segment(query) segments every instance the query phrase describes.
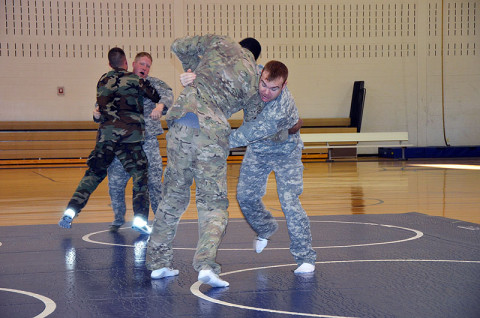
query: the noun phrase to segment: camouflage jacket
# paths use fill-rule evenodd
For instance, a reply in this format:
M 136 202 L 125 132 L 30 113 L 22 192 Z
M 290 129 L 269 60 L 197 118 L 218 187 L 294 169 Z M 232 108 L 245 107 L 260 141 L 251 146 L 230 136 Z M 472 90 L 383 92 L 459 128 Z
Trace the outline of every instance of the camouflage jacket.
M 130 72 L 119 68 L 112 70 L 101 77 L 97 85 L 97 102 L 101 115 L 99 128 L 97 138 L 97 142 L 112 141 L 127 143 L 138 142 L 144 140 L 144 133 L 145 125 L 143 111 L 143 97 L 148 98 L 154 102 L 158 102 L 160 97 L 156 90 L 149 82 L 142 79 Z
M 180 60 L 185 71 L 189 69 L 196 73 L 196 80 L 184 89 L 172 107 L 168 110 L 166 118 L 169 122 L 182 117 L 188 112 L 196 114 L 199 120 L 200 129 L 212 140 L 221 141 L 227 148 L 227 137 L 230 132 L 230 126 L 227 120 L 233 114 L 243 109 L 245 118 L 254 118 L 261 110 L 263 103 L 257 94 L 258 86 L 258 76 L 254 58 L 250 51 L 244 49 L 236 42 L 225 36 L 206 35 L 181 38 L 174 41 L 171 48 Z
M 289 135 L 287 130 L 296 124 L 299 119 L 298 110 L 292 95 L 286 86 L 276 99 L 267 103 L 260 114 L 252 121 L 246 121 L 237 129 L 233 131 L 229 137 L 230 141 L 230 147 L 234 148 L 242 146 L 247 146 L 257 153 L 266 154 L 287 154 L 294 150 L 297 145 L 302 143 L 299 132 Z
M 150 116 L 152 112 L 156 107 L 156 103 L 147 98 L 144 101 L 144 108 L 145 130 L 145 136 L 155 136 L 163 134 L 163 129 L 159 120 L 152 119 Z M 165 106 L 163 110 L 163 115 L 165 115 L 168 109 L 172 106 L 173 100 L 173 93 L 171 87 L 169 86 L 163 81 L 157 78 L 148 76 L 146 79 L 150 82 L 157 92 L 161 97 L 160 101 L 157 103 L 163 103 Z

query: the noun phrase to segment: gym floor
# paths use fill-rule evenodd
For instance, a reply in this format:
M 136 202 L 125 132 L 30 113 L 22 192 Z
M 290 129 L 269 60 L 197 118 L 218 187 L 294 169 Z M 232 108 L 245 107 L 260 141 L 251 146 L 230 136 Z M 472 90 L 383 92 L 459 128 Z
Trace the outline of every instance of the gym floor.
M 358 192 L 355 196 L 357 212 L 347 211 L 339 205 L 338 211 L 321 215 L 329 205 L 318 200 L 318 195 L 308 189 L 309 171 L 315 169 L 310 165 L 329 165 L 330 178 L 335 178 L 337 187 L 341 187 L 345 173 L 334 169 L 346 163 L 306 163 L 306 190 L 302 198 L 309 210 L 314 247 L 318 255 L 315 274 L 295 275 L 292 271 L 297 267 L 289 251 L 289 240 L 284 219 L 278 216 L 280 227 L 262 253 L 258 254 L 253 251 L 254 234 L 243 218 L 232 216 L 218 253 L 218 262 L 222 264 L 222 277 L 231 284 L 226 288 L 212 288 L 197 281 L 197 274 L 191 265 L 197 240 L 197 224 L 195 219 L 182 219 L 174 244 L 174 267 L 180 270 L 179 276 L 153 281 L 145 267 L 145 247 L 147 238 L 130 229 L 129 223 L 117 233 L 109 233 L 107 221 L 74 223 L 72 229 L 61 229 L 55 224 L 4 225 L 10 223 L 4 218 L 0 228 L 0 317 L 289 317 L 480 317 L 480 224 L 473 222 L 419 210 L 401 211 L 391 208 L 399 203 L 390 204 L 393 196 L 401 194 L 404 181 L 386 179 L 393 187 L 376 192 L 377 196 L 365 186 L 362 213 L 358 213 Z M 478 211 L 478 184 L 473 182 L 470 187 L 473 192 L 468 199 L 455 188 L 445 187 L 443 198 L 457 195 L 458 199 L 457 210 L 469 209 L 473 219 Z M 364 163 L 370 172 L 377 170 L 384 174 L 394 170 L 398 178 L 410 178 L 424 170 L 395 162 L 378 169 L 379 163 Z M 460 171 L 456 173 L 428 168 L 428 175 L 439 171 L 447 182 L 466 182 L 462 176 L 478 180 L 478 171 Z M 0 214 L 6 215 L 12 209 L 7 206 L 8 198 L 2 196 Z M 408 184 L 411 192 L 414 183 L 416 194 L 423 188 L 416 179 Z M 360 173 L 364 164 L 355 162 L 357 175 L 373 175 Z M 26 173 L 26 169 L 21 170 L 10 169 L 8 173 Z M 438 184 L 438 178 L 428 187 L 432 191 Z M 24 204 L 36 205 L 35 200 L 24 200 Z M 61 213 L 59 209 L 52 212 L 57 220 Z M 51 168 L 40 173 L 47 175 L 57 168 Z M 439 206 L 432 199 L 428 205 Z M 67 196 L 61 201 L 64 205 L 68 200 Z M 79 180 L 75 174 L 73 184 Z M 111 218 L 111 210 L 106 213 Z

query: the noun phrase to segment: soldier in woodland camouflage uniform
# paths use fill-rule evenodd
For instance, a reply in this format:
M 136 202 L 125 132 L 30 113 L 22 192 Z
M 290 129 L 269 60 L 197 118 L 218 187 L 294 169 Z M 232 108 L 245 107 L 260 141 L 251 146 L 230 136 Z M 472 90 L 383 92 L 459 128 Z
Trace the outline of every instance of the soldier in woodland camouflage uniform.
M 171 88 L 164 82 L 157 78 L 148 76 L 152 62 L 151 54 L 145 52 L 141 52 L 137 54 L 133 63 L 133 73 L 142 78 L 146 79 L 154 86 L 161 98 L 158 106 L 149 99 L 144 99 L 145 138 L 143 149 L 148 159 L 148 186 L 150 202 L 153 212 L 155 213 L 161 200 L 162 161 L 157 136 L 163 134 L 163 129 L 161 125 L 160 118 L 173 103 L 173 93 Z M 125 188 L 130 176 L 125 170 L 119 160 L 116 157 L 108 169 L 108 179 L 109 193 L 115 218 L 109 229 L 115 233 L 125 222 L 126 207 L 125 200 Z
M 133 179 L 133 207 L 135 214 L 144 217 L 148 215 L 149 205 L 147 178 L 147 159 L 142 147 L 144 136 L 143 97 L 147 97 L 154 102 L 158 102 L 160 98 L 154 87 L 150 83 L 127 71 L 128 65 L 124 51 L 119 48 L 112 48 L 108 54 L 109 63 L 113 70 L 103 75 L 97 85 L 97 101 L 101 115 L 96 144 L 87 161 L 88 168 L 71 199 L 58 226 L 70 229 L 73 218 L 77 216 L 86 204 L 91 194 L 107 175 L 107 169 L 116 155 Z
M 312 240 L 309 219 L 299 200 L 299 196 L 303 190 L 303 166 L 301 159 L 303 144 L 298 131 L 299 127 L 295 130 L 287 131 L 299 121 L 299 115 L 293 98 L 286 86 L 286 82 L 288 75 L 288 69 L 283 63 L 276 61 L 269 61 L 262 72 L 259 85 L 259 95 L 266 104 L 263 110 L 255 120 L 245 123 L 230 135 L 230 144 L 232 148 L 248 145 L 241 167 L 237 189 L 237 199 L 241 209 L 247 221 L 258 236 L 255 242 L 255 248 L 258 254 L 266 247 L 268 240 L 278 227 L 277 222 L 261 201 L 266 192 L 267 182 L 269 174 L 274 171 L 276 176 L 277 190 L 282 209 L 285 214 L 289 236 L 291 241 L 290 250 L 295 260 L 300 266 L 295 270 L 296 274 L 313 272 L 315 267 L 316 253 L 312 247 Z M 266 140 L 262 137 L 270 134 L 277 133 Z
M 168 160 L 164 175 L 163 196 L 160 206 L 156 213 L 151 235 L 147 247 L 146 265 L 148 269 L 152 270 L 151 277 L 155 279 L 178 275 L 178 271 L 171 268 L 173 257 L 172 242 L 175 236 L 179 221 L 190 202 L 190 187 L 195 179 L 199 230 L 199 239 L 193 263 L 195 270 L 199 271 L 199 280 L 214 287 L 225 287 L 229 284 L 217 277 L 221 270 L 220 266 L 216 261 L 216 254 L 227 224 L 228 216 L 227 180 L 226 175 L 229 149 L 228 136 L 231 130 L 227 119 L 233 114 L 243 109 L 246 117 L 255 117 L 263 103 L 259 100 L 257 92 L 258 78 L 255 61 L 260 53 L 260 44 L 253 38 L 245 39 L 239 44 L 224 36 L 207 35 L 181 38 L 174 41 L 171 48 L 182 63 L 185 71 L 190 70 L 195 71 L 196 79 L 191 85 L 186 86 L 166 116 L 169 127 L 167 135 L 167 154 Z

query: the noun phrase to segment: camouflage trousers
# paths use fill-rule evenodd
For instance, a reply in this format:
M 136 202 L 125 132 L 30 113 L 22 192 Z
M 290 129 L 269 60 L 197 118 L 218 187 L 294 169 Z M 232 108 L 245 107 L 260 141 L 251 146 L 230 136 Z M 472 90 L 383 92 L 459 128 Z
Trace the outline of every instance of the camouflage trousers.
M 173 124 L 166 135 L 168 160 L 164 175 L 163 188 L 163 196 L 156 214 L 146 252 L 146 267 L 151 270 L 172 266 L 173 256 L 172 243 L 175 236 L 180 219 L 190 203 L 190 188 L 195 180 L 196 194 L 196 204 L 198 215 L 199 237 L 193 262 L 194 270 L 211 269 L 216 273 L 220 273 L 221 267 L 216 261 L 217 250 L 226 229 L 228 218 L 227 177 L 226 179 L 228 148 L 228 142 L 223 146 L 217 141 L 212 141 L 198 129 Z
M 133 182 L 133 208 L 136 215 L 148 216 L 149 207 L 149 203 L 147 181 L 148 177 L 147 172 L 147 159 L 142 147 L 141 143 L 117 143 L 110 141 L 105 142 L 97 142 L 95 148 L 89 156 L 87 162 L 88 168 L 79 184 L 67 207 L 74 210 L 78 214 L 85 206 L 90 196 L 107 175 L 107 169 L 115 157 L 119 159 L 126 171 L 132 176 Z
M 126 172 L 118 158 L 115 158 L 108 169 L 108 178 L 109 194 L 111 199 L 111 203 L 114 214 L 114 220 L 111 224 L 120 226 L 125 223 L 126 206 L 125 199 L 125 188 L 131 176 Z M 143 145 L 143 149 L 148 160 L 148 187 L 150 202 L 153 212 L 155 213 L 161 200 L 162 159 L 159 148 L 159 143 L 156 136 L 147 136 Z
M 247 148 L 241 167 L 237 189 L 237 199 L 243 214 L 251 227 L 259 237 L 268 238 L 277 230 L 278 226 L 277 222 L 263 204 L 262 199 L 266 192 L 268 176 L 273 171 L 276 177 L 277 191 L 283 212 L 285 216 L 290 240 L 290 250 L 297 264 L 307 263 L 314 264 L 316 259 L 316 252 L 313 250 L 309 219 L 298 198 L 303 191 L 303 165 L 301 161 L 302 150 L 299 145 L 290 155 L 268 154 L 256 153 Z

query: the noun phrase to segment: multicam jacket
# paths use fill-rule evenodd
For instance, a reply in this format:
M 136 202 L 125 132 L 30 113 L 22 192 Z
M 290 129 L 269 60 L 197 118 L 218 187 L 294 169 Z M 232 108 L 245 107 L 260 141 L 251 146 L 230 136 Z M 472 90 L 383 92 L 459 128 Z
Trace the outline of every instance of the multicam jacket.
M 136 75 L 123 69 L 118 68 L 112 70 L 101 77 L 97 85 L 97 101 L 101 115 L 99 128 L 97 138 L 97 142 L 112 141 L 126 143 L 141 142 L 144 138 L 144 133 L 145 125 L 143 111 L 143 98 L 145 97 L 156 103 L 161 99 L 155 88 L 149 82 L 142 79 Z
M 180 60 L 185 71 L 189 69 L 196 73 L 196 80 L 184 89 L 173 106 L 168 110 L 166 118 L 169 122 L 182 117 L 188 112 L 196 114 L 199 120 L 200 128 L 210 139 L 223 142 L 227 148 L 227 137 L 230 132 L 230 126 L 227 120 L 233 114 L 243 109 L 245 118 L 254 118 L 261 110 L 263 103 L 257 94 L 258 86 L 257 70 L 254 58 L 250 51 L 244 49 L 237 43 L 225 36 L 211 35 L 205 35 L 180 38 L 174 41 L 171 48 Z

